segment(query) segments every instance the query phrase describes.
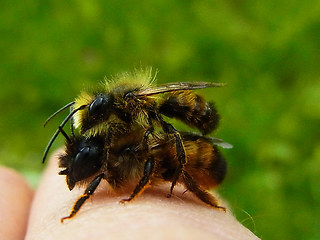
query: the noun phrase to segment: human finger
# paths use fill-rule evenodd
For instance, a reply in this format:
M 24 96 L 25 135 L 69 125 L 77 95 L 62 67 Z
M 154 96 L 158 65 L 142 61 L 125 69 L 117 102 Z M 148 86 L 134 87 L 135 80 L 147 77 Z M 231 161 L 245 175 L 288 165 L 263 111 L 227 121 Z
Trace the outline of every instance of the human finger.
M 1 215 L 0 220 L 0 227 L 1 239 L 18 240 L 24 239 L 27 226 L 29 211 L 33 195 L 33 192 L 26 182 L 20 174 L 13 170 L 5 167 L 0 167 L 0 187 L 1 191 L 0 206 L 0 211 Z

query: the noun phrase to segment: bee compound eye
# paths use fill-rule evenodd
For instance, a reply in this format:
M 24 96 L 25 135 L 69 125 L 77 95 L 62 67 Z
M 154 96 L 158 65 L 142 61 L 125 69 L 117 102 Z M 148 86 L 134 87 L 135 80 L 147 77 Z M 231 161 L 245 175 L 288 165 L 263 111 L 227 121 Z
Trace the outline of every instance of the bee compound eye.
M 77 154 L 75 158 L 75 164 L 81 164 L 83 162 L 87 160 L 90 155 L 90 150 L 92 149 L 88 146 L 84 147 L 77 153 Z
M 114 101 L 114 98 L 112 94 L 99 94 L 92 102 L 89 106 L 89 108 L 88 113 L 93 117 L 104 117 L 104 118 L 108 117 L 111 111 L 112 106 Z
M 79 181 L 86 178 L 91 176 L 98 171 L 102 164 L 101 161 L 101 152 L 97 147 L 93 146 L 86 146 L 82 148 L 81 148 L 75 157 L 71 167 L 72 169 L 72 176 L 75 181 Z
M 89 108 L 89 112 L 93 113 L 98 112 L 99 112 L 99 111 L 102 107 L 104 105 L 105 101 L 103 97 L 99 97 L 97 98 L 90 104 Z

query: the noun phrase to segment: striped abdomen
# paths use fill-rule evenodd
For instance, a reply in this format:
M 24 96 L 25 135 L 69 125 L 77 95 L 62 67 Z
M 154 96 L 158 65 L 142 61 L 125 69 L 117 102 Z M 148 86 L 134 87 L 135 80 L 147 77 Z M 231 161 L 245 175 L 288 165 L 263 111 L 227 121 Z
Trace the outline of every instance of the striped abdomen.
M 180 91 L 169 94 L 167 98 L 161 104 L 159 109 L 161 114 L 163 114 L 169 117 L 176 118 L 180 120 L 189 126 L 194 127 L 200 130 L 203 134 L 207 134 L 213 131 L 217 127 L 220 118 L 215 107 L 213 103 L 207 102 L 205 99 L 191 91 Z

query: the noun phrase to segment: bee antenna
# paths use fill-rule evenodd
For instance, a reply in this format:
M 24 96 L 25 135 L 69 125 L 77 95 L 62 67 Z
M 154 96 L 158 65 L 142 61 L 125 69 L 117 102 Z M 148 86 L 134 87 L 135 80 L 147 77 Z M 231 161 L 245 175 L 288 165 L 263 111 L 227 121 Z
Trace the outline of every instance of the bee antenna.
M 81 110 L 87 107 L 89 105 L 83 105 L 78 108 L 75 109 L 69 113 L 69 114 L 63 121 L 59 126 L 58 128 L 51 138 L 45 149 L 43 157 L 42 163 L 44 163 L 50 149 L 53 143 L 57 137 L 60 132 L 65 132 L 62 129 L 64 126 L 70 119 L 74 114 L 80 110 Z M 66 138 L 67 140 L 69 139 L 67 138 Z
M 49 121 L 61 112 L 67 108 L 73 105 L 74 103 L 75 105 L 75 101 L 74 101 L 72 102 L 71 102 L 67 104 L 58 110 L 54 113 L 48 118 L 46 120 L 44 124 L 44 128 L 46 126 Z

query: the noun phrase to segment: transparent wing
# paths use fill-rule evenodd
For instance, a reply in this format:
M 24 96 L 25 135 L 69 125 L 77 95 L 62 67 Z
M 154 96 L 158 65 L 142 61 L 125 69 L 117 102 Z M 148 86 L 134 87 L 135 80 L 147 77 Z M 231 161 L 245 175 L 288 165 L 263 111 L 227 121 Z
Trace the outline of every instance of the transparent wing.
M 204 88 L 215 87 L 221 87 L 225 85 L 224 83 L 219 83 L 199 82 L 179 82 L 175 83 L 170 83 L 162 85 L 149 87 L 147 88 L 142 89 L 135 92 L 134 93 L 135 96 L 145 96 L 158 94 L 162 93 L 175 91 L 190 90 L 200 89 Z
M 229 143 L 225 142 L 221 139 L 212 137 L 209 138 L 213 144 L 221 147 L 226 149 L 230 149 L 233 148 L 233 145 Z

